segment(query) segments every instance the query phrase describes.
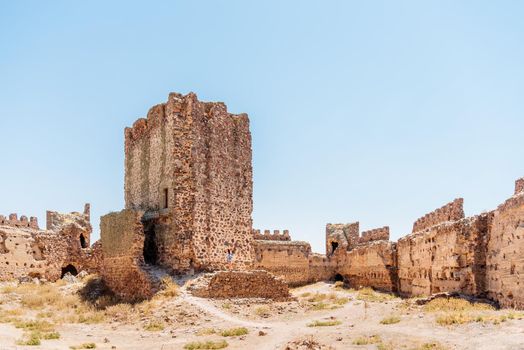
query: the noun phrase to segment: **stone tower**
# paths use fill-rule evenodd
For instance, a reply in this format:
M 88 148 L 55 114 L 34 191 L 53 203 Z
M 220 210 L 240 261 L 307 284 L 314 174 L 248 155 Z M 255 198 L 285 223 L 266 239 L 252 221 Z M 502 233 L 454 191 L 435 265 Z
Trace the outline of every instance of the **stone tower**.
M 167 102 L 151 108 L 146 118 L 138 119 L 131 128 L 125 128 L 125 209 L 145 212 L 142 218 L 145 233 L 144 258 L 146 263 L 160 265 L 176 272 L 192 270 L 212 270 L 224 268 L 228 251 L 232 253 L 235 267 L 241 268 L 252 264 L 252 166 L 251 135 L 249 129 L 249 120 L 246 114 L 230 114 L 222 102 L 199 102 L 194 92 L 186 95 L 171 92 Z

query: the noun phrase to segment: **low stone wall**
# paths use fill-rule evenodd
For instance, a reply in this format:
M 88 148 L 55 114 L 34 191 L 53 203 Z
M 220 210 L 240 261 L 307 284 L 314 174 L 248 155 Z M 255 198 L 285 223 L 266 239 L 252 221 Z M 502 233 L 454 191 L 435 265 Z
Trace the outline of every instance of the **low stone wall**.
M 381 241 L 374 241 L 358 246 L 345 254 L 341 259 L 337 268 L 337 273 L 341 274 L 345 281 L 353 288 L 368 287 L 389 292 L 393 292 L 397 291 L 398 279 L 396 265 L 396 244 L 385 240 Z
M 279 301 L 284 300 L 288 300 L 290 296 L 287 284 L 281 279 L 266 271 L 260 270 L 252 271 L 222 271 L 206 274 L 196 279 L 190 287 L 192 294 L 199 297 L 223 299 L 230 298 L 265 298 Z
M 138 301 L 152 297 L 158 288 L 152 277 L 145 269 L 145 265 L 143 256 L 144 238 L 144 232 L 141 220 L 143 212 L 127 209 L 117 213 L 111 213 L 101 217 L 101 236 L 103 255 L 102 277 L 110 289 L 117 295 L 124 300 L 131 302 Z

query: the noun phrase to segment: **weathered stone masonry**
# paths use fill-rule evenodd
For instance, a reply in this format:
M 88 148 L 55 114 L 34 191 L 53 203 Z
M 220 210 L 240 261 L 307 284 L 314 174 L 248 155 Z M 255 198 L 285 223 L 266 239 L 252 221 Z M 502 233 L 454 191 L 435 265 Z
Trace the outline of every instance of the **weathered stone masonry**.
M 125 174 L 125 196 L 126 208 L 145 211 L 144 222 L 147 243 L 154 247 L 151 262 L 176 272 L 193 270 L 213 270 L 225 267 L 227 250 L 233 252 L 235 267 L 244 268 L 252 264 L 252 186 L 251 141 L 248 116 L 244 114 L 230 114 L 223 103 L 199 102 L 193 92 L 185 96 L 171 92 L 166 103 L 155 106 L 149 111 L 147 119 L 138 119 L 132 127 L 125 130 L 126 169 Z
M 37 218 L 32 217 L 28 221 L 26 216 L 21 216 L 19 220 L 17 214 L 11 214 L 8 219 L 0 215 L 0 280 L 6 280 L 29 277 L 35 277 L 54 281 L 60 278 L 66 272 L 76 273 L 82 270 L 93 273 L 97 271 L 102 259 L 99 243 L 89 247 L 91 231 L 89 205 L 86 205 L 83 213 L 74 212 L 69 214 L 62 214 L 51 211 L 47 211 L 47 230 L 41 230 L 38 226 Z

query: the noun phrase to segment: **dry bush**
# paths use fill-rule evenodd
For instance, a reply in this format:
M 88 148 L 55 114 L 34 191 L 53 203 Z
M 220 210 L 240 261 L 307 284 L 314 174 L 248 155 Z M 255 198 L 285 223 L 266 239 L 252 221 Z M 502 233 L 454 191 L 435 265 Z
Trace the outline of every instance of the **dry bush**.
M 162 322 L 157 320 L 153 320 L 144 326 L 144 330 L 155 332 L 157 331 L 161 331 L 165 329 L 165 324 Z
M 76 346 L 70 346 L 70 349 L 74 350 L 83 349 L 94 349 L 96 348 L 96 344 L 94 343 L 86 343 Z
M 261 317 L 265 317 L 269 316 L 270 312 L 270 311 L 269 307 L 265 306 L 258 306 L 254 311 L 257 316 Z
M 134 307 L 129 304 L 125 303 L 121 303 L 119 304 L 113 305 L 106 308 L 105 313 L 107 317 L 117 321 L 122 322 L 128 323 L 136 320 L 139 318 L 138 311 Z
M 217 341 L 197 342 L 193 342 L 189 343 L 184 346 L 184 349 L 189 350 L 196 350 L 203 349 L 207 350 L 220 349 L 226 348 L 229 344 L 224 340 L 220 340 L 222 341 Z
M 472 303 L 466 300 L 458 298 L 437 298 L 432 300 L 423 307 L 426 312 L 443 312 L 466 311 L 490 311 L 495 310 L 493 306 L 488 304 L 482 303 Z
M 245 335 L 249 333 L 248 329 L 244 327 L 240 327 L 238 328 L 233 328 L 224 330 L 220 332 L 220 335 L 224 337 L 228 337 Z
M 382 302 L 394 299 L 396 297 L 392 295 L 385 293 L 375 291 L 371 288 L 365 288 L 358 290 L 357 297 L 358 301 L 359 300 L 370 302 Z
M 317 319 L 317 321 L 313 321 L 312 323 L 307 324 L 307 327 L 323 327 L 340 325 L 343 322 L 336 320 L 322 321 L 318 321 Z
M 361 337 L 360 337 L 354 340 L 353 343 L 355 345 L 365 345 L 382 343 L 380 336 L 376 335 L 371 335 L 373 336 Z
M 215 334 L 218 332 L 215 329 L 211 328 L 206 328 L 205 329 L 201 329 L 195 333 L 199 336 L 203 336 Z
M 161 279 L 162 288 L 161 292 L 157 294 L 157 297 L 165 297 L 170 298 L 175 297 L 179 295 L 179 288 L 178 286 L 173 280 L 170 276 L 166 276 Z
M 385 318 L 380 321 L 380 324 L 382 324 L 386 325 L 399 323 L 401 320 L 399 316 L 390 316 Z

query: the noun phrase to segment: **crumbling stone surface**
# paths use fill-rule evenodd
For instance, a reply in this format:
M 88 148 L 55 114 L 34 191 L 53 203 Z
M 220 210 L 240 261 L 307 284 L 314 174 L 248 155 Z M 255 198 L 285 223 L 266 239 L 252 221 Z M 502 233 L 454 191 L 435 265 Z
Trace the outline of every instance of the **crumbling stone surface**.
M 359 244 L 375 241 L 385 240 L 388 241 L 390 237 L 390 233 L 388 225 L 383 227 L 379 228 L 366 231 L 365 231 L 361 233 L 361 237 L 359 239 Z
M 444 222 L 452 221 L 456 221 L 464 218 L 463 202 L 463 198 L 459 198 L 432 212 L 427 214 L 423 217 L 419 219 L 414 223 L 412 232 L 417 232 L 428 228 L 432 226 L 440 224 Z
M 253 265 L 255 269 L 262 269 L 268 271 L 281 278 L 291 286 L 299 286 L 319 281 L 332 279 L 333 275 L 333 267 L 325 255 L 317 254 L 312 253 L 310 244 L 302 241 L 292 241 L 287 233 L 286 240 L 282 240 L 278 235 L 264 235 L 265 239 L 254 241 L 255 260 Z M 275 237 L 275 240 L 268 240 L 269 236 Z
M 487 246 L 487 255 L 486 259 L 487 269 L 487 274 L 486 279 L 488 296 L 492 299 L 498 301 L 502 306 L 515 308 L 524 309 L 524 192 L 520 191 L 515 191 L 519 194 L 511 198 L 497 208 L 494 213 L 493 222 L 490 232 L 490 237 Z
M 129 209 L 126 209 L 118 213 L 111 213 L 101 217 L 101 236 L 103 255 L 102 275 L 105 282 L 110 289 L 117 295 L 124 300 L 132 302 L 151 298 L 158 289 L 158 281 L 155 280 L 155 276 L 146 270 L 143 253 L 145 236 L 142 221 L 143 212 Z
M 36 218 L 27 219 L 24 215 L 18 220 L 16 214 L 11 214 L 8 219 L 0 216 L 0 280 L 18 279 L 28 277 L 35 277 L 53 281 L 59 279 L 67 271 L 76 273 L 84 270 L 90 273 L 98 272 L 99 261 L 102 259 L 100 249 L 88 247 L 92 230 L 89 220 L 89 205 L 86 205 L 84 212 L 80 213 L 75 212 L 67 214 L 62 214 L 55 212 L 48 212 L 47 230 L 39 230 Z
M 229 250 L 233 255 L 232 265 L 236 268 L 248 268 L 253 264 L 252 199 L 251 136 L 249 129 L 249 120 L 246 114 L 230 114 L 222 102 L 200 102 L 194 93 L 186 95 L 171 93 L 167 102 L 151 108 L 146 119 L 138 119 L 132 127 L 125 130 L 125 208 L 143 210 L 151 222 L 145 222 L 146 236 L 154 236 L 157 253 L 157 264 L 176 272 L 224 269 L 228 264 L 226 257 Z
M 519 178 L 521 179 L 516 180 L 515 185 L 515 195 L 520 194 L 522 192 L 524 192 L 524 178 Z
M 425 230 L 399 239 L 397 246 L 398 252 L 398 268 L 401 294 L 410 295 L 426 295 L 434 293 L 459 291 L 471 295 L 479 295 L 485 291 L 486 244 L 492 219 L 492 213 L 486 213 L 481 215 L 433 226 Z
M 266 271 L 260 270 L 255 270 L 251 271 L 219 271 L 206 274 L 196 279 L 193 283 L 190 288 L 192 294 L 199 297 L 223 299 L 232 298 L 265 298 L 279 301 L 288 300 L 290 296 L 287 284 L 281 279 Z
M 354 223 L 346 224 L 326 224 L 326 256 L 332 256 L 337 250 L 341 251 L 350 249 L 358 244 L 360 238 L 359 235 L 359 221 Z
M 341 261 L 339 262 L 336 270 L 350 286 L 354 288 L 367 287 L 372 287 L 376 289 L 391 292 L 396 292 L 398 283 L 396 267 L 396 244 L 385 240 L 379 240 L 360 245 L 347 252 Z

